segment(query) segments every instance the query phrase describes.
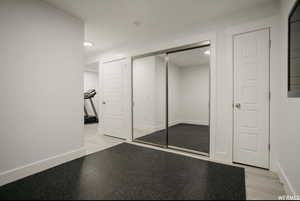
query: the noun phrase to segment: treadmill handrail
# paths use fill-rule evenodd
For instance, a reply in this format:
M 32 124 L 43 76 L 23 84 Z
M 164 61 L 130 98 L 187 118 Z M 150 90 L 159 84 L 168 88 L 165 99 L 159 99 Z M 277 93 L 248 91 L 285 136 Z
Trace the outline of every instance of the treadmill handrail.
M 95 97 L 95 96 L 97 93 L 95 89 L 90 89 L 92 90 L 88 90 L 88 91 L 84 93 L 84 99 L 90 99 L 94 97 Z

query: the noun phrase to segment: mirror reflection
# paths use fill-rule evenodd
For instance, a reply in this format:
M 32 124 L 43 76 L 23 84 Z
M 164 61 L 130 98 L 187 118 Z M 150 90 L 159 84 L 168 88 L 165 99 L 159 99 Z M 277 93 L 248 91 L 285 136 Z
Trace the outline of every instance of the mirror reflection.
M 175 52 L 141 58 L 133 60 L 133 139 L 138 142 L 162 146 L 174 149 L 205 155 L 209 155 L 210 149 L 210 47 L 206 46 L 185 50 L 180 50 Z
M 134 60 L 133 63 L 133 134 L 134 140 L 138 141 L 157 145 L 166 146 L 166 142 L 167 138 L 166 133 L 166 66 L 165 55 L 158 55 Z
M 169 99 L 168 103 L 169 109 L 169 126 L 168 130 L 169 140 L 169 147 L 174 148 L 205 153 L 209 153 L 210 141 L 210 119 L 210 69 L 210 48 L 207 47 L 173 53 L 168 55 L 169 59 L 168 72 L 169 70 Z

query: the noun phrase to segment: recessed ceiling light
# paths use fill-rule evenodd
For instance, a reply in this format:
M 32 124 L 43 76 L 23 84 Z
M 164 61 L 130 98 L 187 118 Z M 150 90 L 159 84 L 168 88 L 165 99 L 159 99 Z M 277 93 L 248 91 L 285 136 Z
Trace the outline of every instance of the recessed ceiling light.
M 206 55 L 210 55 L 211 54 L 210 50 L 208 50 L 203 53 Z
M 84 42 L 84 46 L 87 47 L 93 47 L 93 43 L 89 42 Z

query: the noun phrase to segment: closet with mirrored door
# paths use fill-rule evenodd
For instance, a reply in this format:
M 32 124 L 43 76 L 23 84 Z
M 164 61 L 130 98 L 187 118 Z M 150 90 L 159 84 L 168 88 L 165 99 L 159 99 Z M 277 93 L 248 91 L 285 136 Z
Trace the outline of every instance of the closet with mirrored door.
M 132 62 L 132 137 L 135 142 L 186 152 L 209 156 L 210 150 L 210 49 L 210 43 L 207 41 L 200 43 L 147 54 L 133 57 Z

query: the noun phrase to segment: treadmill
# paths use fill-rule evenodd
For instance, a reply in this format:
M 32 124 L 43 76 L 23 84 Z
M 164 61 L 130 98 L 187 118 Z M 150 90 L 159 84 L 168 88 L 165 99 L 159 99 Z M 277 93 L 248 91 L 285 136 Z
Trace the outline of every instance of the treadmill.
M 92 107 L 92 109 L 94 113 L 93 115 L 88 114 L 87 107 L 86 109 L 86 104 L 84 104 L 84 113 L 85 111 L 84 122 L 86 124 L 94 124 L 99 123 L 99 120 L 97 112 L 94 104 L 93 99 L 97 93 L 95 89 L 91 89 L 84 93 L 84 98 L 85 100 L 89 100 L 90 103 Z

